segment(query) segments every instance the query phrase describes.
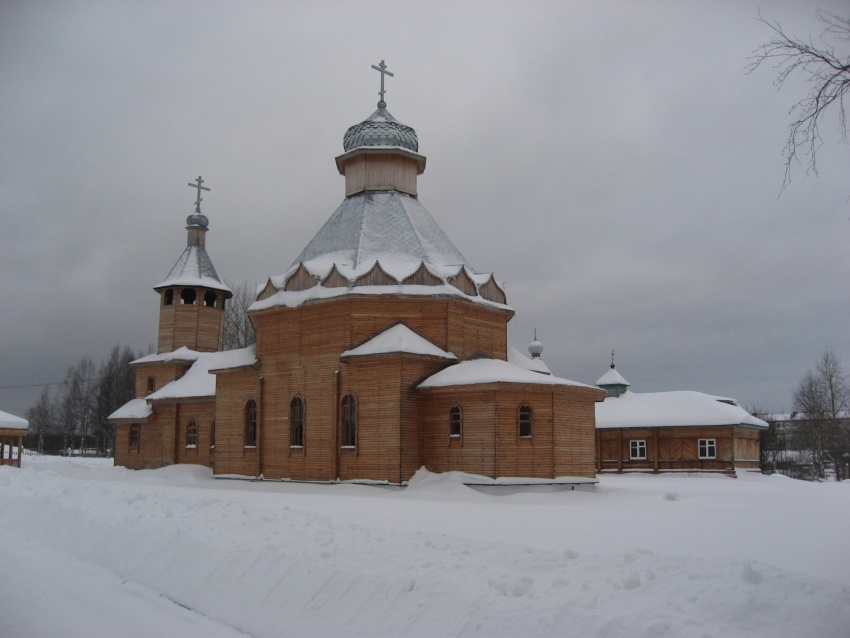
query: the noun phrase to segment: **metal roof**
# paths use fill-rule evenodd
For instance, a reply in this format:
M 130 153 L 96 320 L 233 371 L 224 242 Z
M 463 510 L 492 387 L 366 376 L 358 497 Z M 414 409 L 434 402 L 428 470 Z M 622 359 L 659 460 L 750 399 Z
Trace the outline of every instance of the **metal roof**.
M 163 282 L 154 286 L 154 290 L 170 286 L 195 286 L 230 292 L 229 288 L 221 281 L 204 247 L 200 246 L 187 246 Z
M 350 127 L 344 135 L 344 150 L 347 152 L 356 148 L 372 146 L 399 147 L 418 152 L 418 139 L 414 129 L 397 121 L 385 108 L 378 108 L 370 117 L 363 121 Z

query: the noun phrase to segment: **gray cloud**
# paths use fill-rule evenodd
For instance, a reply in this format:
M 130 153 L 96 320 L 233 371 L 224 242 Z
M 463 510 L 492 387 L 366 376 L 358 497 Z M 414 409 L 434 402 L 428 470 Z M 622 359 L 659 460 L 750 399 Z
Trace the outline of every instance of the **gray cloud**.
M 618 367 L 638 391 L 694 388 L 777 410 L 790 407 L 790 390 L 824 347 L 833 348 L 848 366 L 848 149 L 837 142 L 837 121 L 820 153 L 820 176 L 804 178 L 802 167 L 779 199 L 788 108 L 805 90 L 798 82 L 776 93 L 769 68 L 744 76 L 746 58 L 767 36 L 755 3 L 601 3 L 227 3 L 11 2 L 0 9 L 0 206 L 2 217 L 0 240 L 0 385 L 61 380 L 65 369 L 86 354 L 98 361 L 117 342 L 143 347 L 156 339 L 157 297 L 149 288 L 165 276 L 185 244 L 183 225 L 195 198 L 186 183 L 201 173 L 211 188 L 203 204 L 212 224 L 207 247 L 222 276 L 256 283 L 283 271 L 342 200 L 344 186 L 333 165 L 346 127 L 369 116 L 377 99 L 377 74 L 368 66 L 385 58 L 396 76 L 388 81 L 388 108 L 398 119 L 416 128 L 429 166 L 420 180 L 420 198 L 472 264 L 504 280 L 517 315 L 510 325 L 510 342 L 522 350 L 537 327 L 550 369 L 569 378 L 592 383 L 606 368 L 611 347 L 618 351 Z M 800 34 L 819 32 L 812 5 L 761 2 L 762 13 Z M 0 409 L 22 413 L 40 389 L 0 392 Z

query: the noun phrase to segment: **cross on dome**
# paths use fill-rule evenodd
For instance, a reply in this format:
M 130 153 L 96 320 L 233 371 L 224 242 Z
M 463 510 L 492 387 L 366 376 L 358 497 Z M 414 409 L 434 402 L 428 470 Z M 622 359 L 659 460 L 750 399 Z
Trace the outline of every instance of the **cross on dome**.
M 387 66 L 384 60 L 382 60 L 379 65 L 371 65 L 373 69 L 378 70 L 381 74 L 381 88 L 379 92 L 380 98 L 378 104 L 378 108 L 386 108 L 386 103 L 384 100 L 385 91 L 384 84 L 384 79 L 385 75 L 389 75 L 390 77 L 394 77 L 393 73 L 387 70 Z
M 197 183 L 188 183 L 189 186 L 197 189 L 196 209 L 195 212 L 200 214 L 200 204 L 202 200 L 201 195 L 201 190 L 210 191 L 211 189 L 207 187 L 203 187 L 202 185 L 204 181 L 200 175 L 195 181 Z

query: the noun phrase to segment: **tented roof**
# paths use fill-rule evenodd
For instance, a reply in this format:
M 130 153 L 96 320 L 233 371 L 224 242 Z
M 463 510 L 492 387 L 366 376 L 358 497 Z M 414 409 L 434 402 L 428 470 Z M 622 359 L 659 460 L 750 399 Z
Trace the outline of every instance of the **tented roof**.
M 294 261 L 293 265 L 332 255 L 334 263 L 342 264 L 357 272 L 362 265 L 372 266 L 379 257 L 394 255 L 401 260 L 441 267 L 456 267 L 469 264 L 417 198 L 397 191 L 366 191 L 347 197 Z
M 180 286 L 203 287 L 226 292 L 231 292 L 229 288 L 221 281 L 204 247 L 200 246 L 187 246 L 165 279 L 154 287 L 155 290 L 172 286 Z
M 612 367 L 597 380 L 596 386 L 615 385 L 619 385 L 630 386 L 629 382 L 614 368 Z

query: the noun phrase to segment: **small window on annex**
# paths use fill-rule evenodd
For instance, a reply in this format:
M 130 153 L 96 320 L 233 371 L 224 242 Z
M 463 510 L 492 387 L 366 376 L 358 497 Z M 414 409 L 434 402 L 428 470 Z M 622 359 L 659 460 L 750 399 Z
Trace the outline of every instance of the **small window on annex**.
M 216 307 L 217 297 L 216 293 L 213 291 L 207 291 L 204 296 L 204 307 Z
M 173 303 L 174 297 L 174 293 L 173 289 L 167 289 L 164 295 L 164 305 L 172 305 Z
M 216 430 L 215 421 L 213 421 L 210 428 L 210 448 L 214 448 L 215 446 L 215 432 Z
M 129 445 L 130 449 L 138 450 L 140 446 L 140 424 L 131 424 L 129 431 Z
M 454 406 L 450 409 L 449 416 L 449 436 L 455 438 L 460 437 L 462 432 L 462 411 L 460 406 Z
M 699 439 L 698 442 L 699 459 L 716 459 L 716 439 Z
M 342 400 L 342 405 L 341 424 L 342 428 L 341 437 L 341 446 L 348 448 L 356 447 L 357 435 L 357 400 L 352 394 L 346 394 Z
M 519 407 L 518 416 L 518 434 L 520 438 L 532 438 L 532 426 L 533 416 L 532 407 L 525 405 Z
M 182 290 L 181 297 L 181 303 L 185 305 L 194 305 L 196 301 L 196 290 L 189 288 L 187 288 Z
M 630 440 L 630 459 L 635 460 L 644 460 L 647 458 L 646 453 L 646 440 Z
M 257 409 L 256 402 L 252 399 L 247 402 L 244 411 L 244 424 L 245 428 L 244 433 L 244 443 L 245 447 L 256 447 L 257 441 Z
M 153 376 L 149 376 L 148 378 L 147 376 L 147 391 L 148 393 L 152 393 L 155 389 L 155 379 Z
M 305 409 L 305 403 L 301 397 L 294 397 L 290 404 L 290 446 L 299 448 L 304 446 Z
M 197 447 L 198 435 L 198 427 L 196 422 L 193 418 L 187 425 L 186 438 L 186 448 L 193 448 Z

